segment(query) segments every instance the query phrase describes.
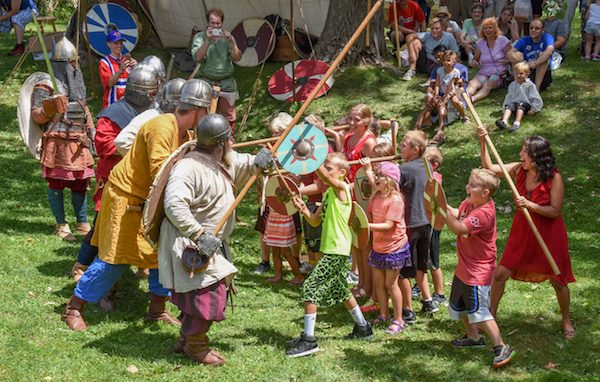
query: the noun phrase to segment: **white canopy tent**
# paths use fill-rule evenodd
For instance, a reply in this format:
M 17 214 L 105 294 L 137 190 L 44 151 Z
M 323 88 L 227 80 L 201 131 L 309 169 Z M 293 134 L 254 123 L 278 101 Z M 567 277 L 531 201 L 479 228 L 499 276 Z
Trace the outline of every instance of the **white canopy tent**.
M 188 45 L 192 29 L 196 27 L 204 30 L 206 23 L 205 15 L 207 10 L 216 7 L 223 9 L 225 14 L 224 29 L 231 30 L 243 20 L 252 17 L 264 17 L 271 14 L 279 14 L 282 18 L 290 19 L 290 0 L 186 0 L 182 1 L 162 0 L 146 0 L 147 9 L 152 17 L 152 22 L 164 47 L 180 48 Z M 304 29 L 305 22 L 310 34 L 320 36 L 326 21 L 330 0 L 295 0 L 294 5 L 294 23 L 296 28 Z M 299 2 L 302 8 L 300 11 Z

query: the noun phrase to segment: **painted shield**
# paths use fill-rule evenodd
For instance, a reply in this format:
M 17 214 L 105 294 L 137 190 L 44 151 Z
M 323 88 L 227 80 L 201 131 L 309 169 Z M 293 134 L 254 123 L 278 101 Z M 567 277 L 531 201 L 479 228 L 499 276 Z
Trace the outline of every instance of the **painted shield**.
M 160 229 L 161 224 L 165 215 L 163 202 L 165 189 L 167 184 L 170 172 L 177 162 L 184 158 L 187 153 L 195 149 L 196 145 L 196 140 L 186 142 L 175 151 L 165 160 L 155 178 L 150 188 L 148 196 L 144 205 L 143 215 L 144 231 L 144 235 L 153 247 L 157 246 Z
M 303 123 L 293 127 L 289 134 L 285 138 L 275 154 L 280 165 L 288 171 L 297 175 L 302 175 L 314 172 L 325 160 L 328 153 L 328 144 L 327 139 L 324 133 L 314 125 L 307 123 Z
M 370 183 L 365 173 L 364 167 L 361 167 L 357 172 L 355 176 L 354 183 L 354 193 L 357 201 L 362 208 L 366 210 L 372 194 L 372 188 Z
M 27 78 L 21 88 L 17 108 L 17 113 L 21 136 L 30 153 L 38 160 L 40 159 L 40 153 L 37 151 L 40 146 L 42 135 L 42 130 L 38 124 L 31 118 L 32 96 L 33 90 L 36 84 L 43 83 L 51 87 L 52 85 L 50 77 L 47 73 L 39 72 L 35 72 Z
M 85 22 L 87 25 L 89 37 L 89 43 L 92 50 L 103 57 L 107 55 L 111 52 L 106 43 L 106 36 L 109 30 L 116 28 L 120 31 L 125 40 L 124 45 L 123 54 L 133 51 L 138 41 L 138 37 L 140 32 L 136 16 L 123 6 L 112 2 L 103 2 L 95 5 L 90 8 L 87 13 Z M 81 28 L 85 36 L 85 25 Z
M 424 191 L 424 203 L 427 215 L 433 228 L 440 231 L 445 225 L 447 217 L 447 213 L 446 209 L 447 207 L 445 193 L 440 183 L 434 179 L 429 179 Z
M 276 175 L 269 178 L 265 186 L 265 197 L 267 205 L 278 213 L 289 216 L 293 215 L 298 211 L 293 202 L 293 196 L 301 194 L 300 193 L 298 188 L 291 178 Z M 284 182 L 286 183 L 293 194 L 290 193 Z
M 305 101 L 323 77 L 330 67 L 325 62 L 314 60 L 298 60 L 291 63 L 287 64 L 276 72 L 270 77 L 268 86 L 269 92 L 276 100 L 291 102 L 296 101 L 302 102 Z M 334 84 L 333 76 L 330 76 L 323 87 L 318 92 L 317 97 L 325 95 Z
M 365 212 L 357 202 L 353 202 L 353 206 L 350 218 L 348 223 L 351 229 L 352 235 L 352 245 L 357 248 L 362 248 L 366 247 L 369 241 L 370 237 L 369 221 Z
M 231 32 L 235 39 L 242 54 L 242 58 L 235 64 L 245 67 L 251 67 L 260 65 L 267 60 L 274 50 L 276 41 L 273 28 L 264 18 L 250 18 L 243 21 L 234 28 Z

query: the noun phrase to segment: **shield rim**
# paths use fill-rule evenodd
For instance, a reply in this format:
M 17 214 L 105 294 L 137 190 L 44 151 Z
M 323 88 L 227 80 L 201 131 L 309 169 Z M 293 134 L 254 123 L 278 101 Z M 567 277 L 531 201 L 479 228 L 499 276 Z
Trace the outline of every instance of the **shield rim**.
M 37 160 L 40 161 L 40 154 L 36 148 L 43 135 L 42 127 L 41 127 L 35 122 L 31 116 L 32 98 L 34 86 L 41 83 L 52 87 L 52 83 L 49 74 L 44 72 L 33 72 L 25 81 L 21 87 L 17 109 L 17 115 L 21 137 L 31 155 Z M 25 89 L 26 86 L 30 86 L 30 88 Z M 28 93 L 24 93 L 26 89 Z
M 353 186 L 354 193 L 356 200 L 363 209 L 363 210 L 367 209 L 369 204 L 370 198 L 364 198 L 360 189 L 360 185 L 357 179 L 367 178 L 366 176 L 366 172 L 364 167 L 360 167 L 356 174 L 354 179 Z M 373 195 L 373 189 L 372 192 Z
M 243 20 L 237 25 L 232 29 L 232 34 L 235 29 L 239 27 L 245 28 L 245 23 L 255 21 L 261 21 L 261 26 L 255 30 L 257 31 L 261 28 L 266 24 L 271 32 L 269 40 L 270 43 L 267 49 L 265 56 L 262 60 L 257 59 L 256 63 L 252 63 L 246 64 L 246 61 L 244 59 L 244 55 L 249 51 L 244 42 L 245 49 L 242 50 L 242 55 L 241 59 L 237 62 L 235 62 L 236 65 L 242 67 L 254 67 L 260 65 L 268 60 L 268 59 L 275 50 L 276 40 L 275 35 L 275 31 L 273 27 L 266 19 L 258 17 L 252 17 Z M 238 46 L 243 43 L 236 40 Z

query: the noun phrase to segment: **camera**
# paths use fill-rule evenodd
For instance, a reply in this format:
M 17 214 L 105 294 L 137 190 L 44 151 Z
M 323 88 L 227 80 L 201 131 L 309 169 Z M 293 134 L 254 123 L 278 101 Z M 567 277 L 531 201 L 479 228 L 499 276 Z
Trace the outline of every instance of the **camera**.
M 211 36 L 215 37 L 219 36 L 223 36 L 223 30 L 221 29 L 211 29 L 210 34 Z

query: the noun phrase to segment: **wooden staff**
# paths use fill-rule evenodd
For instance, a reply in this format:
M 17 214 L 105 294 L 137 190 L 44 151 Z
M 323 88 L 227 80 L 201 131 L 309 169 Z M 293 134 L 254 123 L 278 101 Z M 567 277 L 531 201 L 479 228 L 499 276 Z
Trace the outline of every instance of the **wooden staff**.
M 92 63 L 93 57 L 91 51 L 89 32 L 88 24 L 87 21 L 87 17 L 85 17 L 85 27 L 86 45 L 88 57 L 88 67 L 89 75 L 91 83 L 91 90 L 92 96 L 96 96 L 96 83 L 94 74 L 92 68 Z M 83 12 L 87 12 L 87 4 L 86 0 L 81 0 L 79 4 Z
M 560 271 L 550 252 L 550 251 L 531 217 L 529 210 L 524 207 L 520 207 L 530 227 L 555 275 L 560 275 Z M 488 134 L 485 135 L 485 140 L 495 158 L 515 197 L 521 196 L 518 191 L 506 167 Z M 477 123 L 478 127 L 485 128 L 480 119 L 470 99 L 470 96 L 465 92 L 463 88 L 460 88 L 461 93 L 469 109 Z
M 215 114 L 217 110 L 218 103 L 220 95 L 221 88 L 218 86 L 213 86 L 212 89 L 212 96 L 211 101 L 209 107 L 209 114 Z
M 290 19 L 291 29 L 290 33 L 292 49 L 293 53 L 292 58 L 292 102 L 296 100 L 296 89 L 295 66 L 295 56 L 296 52 L 295 39 L 294 11 L 294 4 L 293 0 L 290 0 Z
M 394 2 L 392 3 L 394 19 L 395 33 L 396 55 L 397 57 L 398 67 L 401 67 L 400 45 L 399 36 L 399 27 L 398 23 L 397 6 L 397 2 L 394 0 Z
M 279 177 L 278 181 L 281 187 L 282 183 L 287 190 L 292 196 L 296 196 L 296 195 L 290 187 L 286 180 L 282 171 L 279 167 L 279 163 L 276 163 L 274 169 Z M 272 150 L 272 146 L 268 143 L 267 146 L 270 150 Z
M 397 152 L 397 143 L 398 125 L 397 121 L 394 117 L 391 121 L 390 127 L 391 131 L 392 144 L 394 152 Z
M 365 28 L 375 15 L 383 3 L 383 0 L 378 0 L 355 31 L 340 53 L 333 62 L 330 67 L 310 94 L 307 99 L 302 105 L 292 120 L 288 125 L 286 129 L 275 143 L 271 151 L 275 153 L 295 124 L 299 121 L 301 117 L 311 103 L 316 97 L 318 93 L 332 74 L 335 71 L 364 30 Z M 219 232 L 255 181 L 258 175 L 254 174 L 248 181 L 239 193 L 235 200 L 226 212 L 219 223 L 214 230 L 215 237 Z
M 369 24 L 366 29 L 365 38 L 365 45 L 366 47 L 370 47 L 370 31 L 371 27 L 370 24 Z M 371 0 L 368 0 L 367 5 L 367 11 L 369 12 L 372 6 L 372 4 Z
M 236 148 L 240 148 L 260 145 L 263 144 L 267 144 L 275 142 L 278 140 L 278 137 L 269 137 L 271 138 L 267 138 L 250 141 L 244 142 L 234 143 L 231 147 L 235 149 Z M 346 129 L 350 126 L 346 124 L 347 125 L 341 125 L 332 127 L 329 129 L 336 131 Z

